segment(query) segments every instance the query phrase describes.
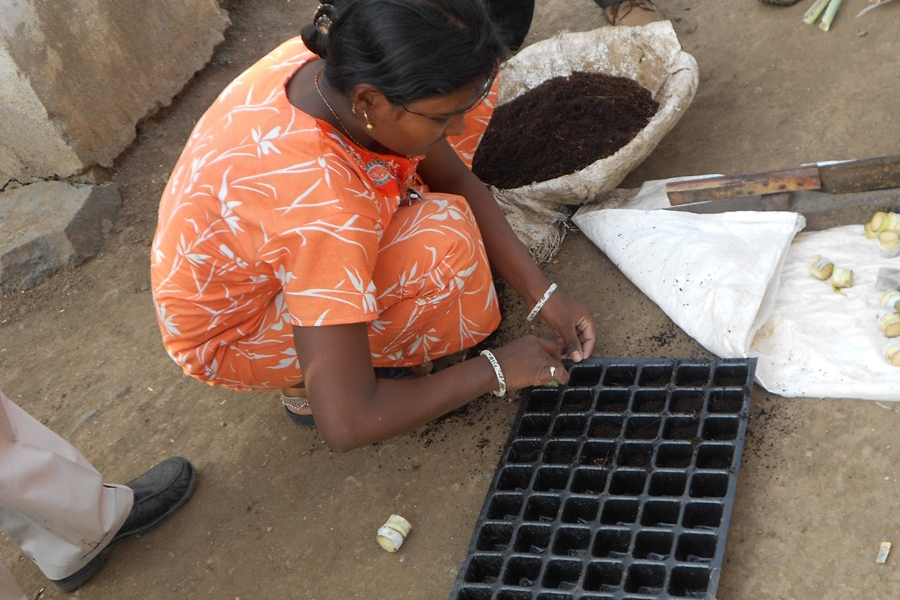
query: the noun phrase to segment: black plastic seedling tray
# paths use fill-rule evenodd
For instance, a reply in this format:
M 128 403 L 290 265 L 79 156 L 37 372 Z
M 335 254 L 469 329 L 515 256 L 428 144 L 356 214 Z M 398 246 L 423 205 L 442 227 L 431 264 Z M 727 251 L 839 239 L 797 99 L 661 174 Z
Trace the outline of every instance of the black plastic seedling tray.
M 586 600 L 715 599 L 746 431 L 756 359 L 718 360 L 692 359 L 590 359 L 570 366 L 571 379 L 567 386 L 534 388 L 525 393 L 449 600 Z

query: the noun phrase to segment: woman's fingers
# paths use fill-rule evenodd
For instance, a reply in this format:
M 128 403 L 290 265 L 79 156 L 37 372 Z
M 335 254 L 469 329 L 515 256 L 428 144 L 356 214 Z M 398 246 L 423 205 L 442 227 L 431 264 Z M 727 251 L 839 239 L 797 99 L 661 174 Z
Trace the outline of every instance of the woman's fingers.
M 575 326 L 579 340 L 580 338 L 583 356 L 588 357 L 592 355 L 596 342 L 596 331 L 594 321 L 592 317 L 583 316 L 578 321 Z

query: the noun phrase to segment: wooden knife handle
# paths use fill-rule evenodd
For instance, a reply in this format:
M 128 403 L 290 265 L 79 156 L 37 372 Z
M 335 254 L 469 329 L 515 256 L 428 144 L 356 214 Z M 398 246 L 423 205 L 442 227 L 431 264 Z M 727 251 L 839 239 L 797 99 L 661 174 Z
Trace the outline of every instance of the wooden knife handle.
M 745 197 L 804 190 L 816 190 L 821 188 L 818 167 L 812 166 L 736 175 L 668 183 L 666 189 L 670 202 L 673 206 L 720 199 Z

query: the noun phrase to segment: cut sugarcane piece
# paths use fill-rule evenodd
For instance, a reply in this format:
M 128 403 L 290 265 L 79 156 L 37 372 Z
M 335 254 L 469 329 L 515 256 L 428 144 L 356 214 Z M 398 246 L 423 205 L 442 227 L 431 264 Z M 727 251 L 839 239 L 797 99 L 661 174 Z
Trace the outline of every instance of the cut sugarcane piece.
M 885 337 L 892 338 L 900 337 L 900 314 L 893 312 L 886 312 L 880 317 L 879 322 L 880 325 Z
M 803 22 L 810 25 L 814 23 L 825 9 L 829 2 L 829 0 L 816 0 L 810 8 L 806 12 L 803 17 Z
M 812 275 L 821 280 L 826 280 L 831 276 L 834 269 L 834 264 L 828 259 L 817 254 L 813 259 L 810 265 L 810 271 Z
M 830 27 L 841 4 L 843 0 L 830 0 L 830 1 L 822 17 L 819 28 L 825 32 L 829 31 Z
M 403 516 L 392 514 L 386 522 L 378 530 L 376 539 L 380 546 L 385 550 L 389 552 L 397 552 L 400 548 L 411 529 L 411 524 Z
M 891 212 L 878 211 L 873 215 L 868 224 L 871 231 L 875 233 L 878 233 L 891 230 L 895 231 L 900 230 L 900 214 Z
M 900 255 L 900 234 L 893 230 L 879 232 L 877 239 L 880 253 L 883 257 L 892 258 Z
M 885 340 L 883 347 L 883 354 L 887 362 L 895 366 L 900 366 L 900 340 L 892 339 Z
M 836 291 L 842 288 L 848 288 L 853 286 L 853 271 L 850 269 L 835 266 L 832 273 L 830 281 L 831 285 Z
M 900 291 L 896 290 L 887 290 L 882 296 L 880 302 L 880 306 L 884 309 L 896 312 L 900 312 L 900 295 Z
M 872 239 L 877 238 L 879 232 L 873 229 L 871 222 L 865 224 L 864 229 L 864 234 L 867 239 Z

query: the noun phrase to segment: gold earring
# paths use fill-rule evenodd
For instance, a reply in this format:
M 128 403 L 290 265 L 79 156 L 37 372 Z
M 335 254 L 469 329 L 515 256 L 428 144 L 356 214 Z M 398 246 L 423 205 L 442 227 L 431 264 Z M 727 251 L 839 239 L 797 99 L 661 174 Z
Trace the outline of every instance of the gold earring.
M 374 128 L 372 123 L 370 122 L 367 114 L 366 111 L 363 111 L 364 116 L 366 123 L 366 128 L 367 130 L 371 130 Z
M 355 104 L 351 104 L 351 111 L 353 115 L 356 115 L 356 108 Z

